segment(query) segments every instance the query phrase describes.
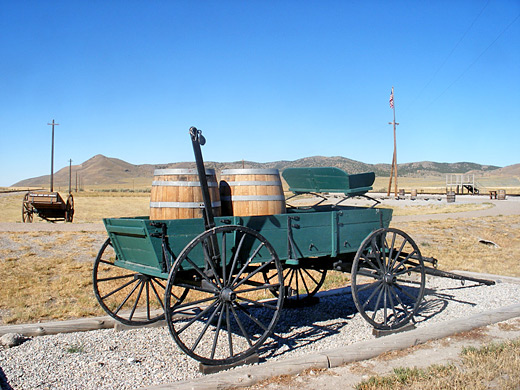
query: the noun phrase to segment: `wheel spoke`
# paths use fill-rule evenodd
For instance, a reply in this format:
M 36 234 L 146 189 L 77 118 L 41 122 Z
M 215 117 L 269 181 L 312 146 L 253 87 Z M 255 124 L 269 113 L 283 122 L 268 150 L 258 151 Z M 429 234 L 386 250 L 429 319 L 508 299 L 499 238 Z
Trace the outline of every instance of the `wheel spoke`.
M 221 258 L 222 278 L 222 284 L 227 287 L 226 267 L 226 239 L 226 233 L 222 233 L 221 250 L 220 254 Z
M 303 268 L 302 267 L 302 271 L 306 273 L 311 280 L 317 285 L 321 284 L 320 283 L 320 282 L 315 280 L 313 276 L 309 273 L 307 269 Z M 317 270 L 315 271 L 322 275 L 323 275 L 324 272 L 320 270 Z
M 111 281 L 116 280 L 130 278 L 135 276 L 135 274 L 128 274 L 126 275 L 116 276 L 112 277 L 102 278 L 98 279 L 98 283 L 99 282 Z
M 236 321 L 240 329 L 243 336 L 246 340 L 250 347 L 252 347 L 252 345 L 251 340 L 244 327 L 238 315 L 235 310 L 233 305 L 230 305 L 231 310 Z
M 364 256 L 363 257 L 363 262 L 366 263 L 378 273 L 380 273 L 380 271 L 381 269 L 376 266 L 370 259 L 368 254 Z
M 240 282 L 235 285 L 234 286 L 235 289 L 239 287 L 239 286 L 243 284 L 250 279 L 259 272 L 260 272 L 266 267 L 272 263 L 273 259 L 271 259 L 271 261 L 265 263 L 259 267 L 249 274 L 248 274 L 246 278 L 240 280 Z M 238 276 L 238 274 L 236 279 L 235 277 L 235 280 L 237 280 Z
M 422 269 L 422 267 L 418 265 L 419 266 L 417 266 L 410 268 L 404 268 L 403 270 L 393 273 L 394 276 L 400 276 L 410 272 L 420 272 Z
M 226 324 L 228 336 L 229 352 L 229 356 L 233 356 L 234 355 L 233 350 L 233 344 L 231 328 L 231 319 L 229 309 L 229 304 L 226 304 Z
M 156 289 L 156 288 L 153 283 L 154 279 L 153 278 L 150 280 L 150 284 L 152 288 L 152 289 L 157 300 L 160 304 L 162 309 L 165 310 L 165 307 Z M 156 281 L 155 281 L 156 283 L 158 282 Z
M 397 270 L 407 261 L 411 258 L 411 256 L 415 254 L 416 252 L 416 250 L 414 250 L 409 254 L 402 260 L 400 262 L 396 267 L 392 268 L 392 271 Z
M 222 310 L 222 306 L 224 305 L 221 305 L 221 309 L 219 313 L 219 316 L 216 331 L 215 329 L 215 334 L 214 338 L 211 352 L 210 359 L 213 359 L 215 355 L 217 344 L 221 327 L 222 323 L 223 313 L 224 315 L 224 310 Z
M 232 267 L 231 267 L 229 275 L 230 275 L 230 280 L 236 266 L 238 259 L 239 252 L 241 249 L 243 242 L 245 238 L 245 234 L 243 234 L 240 240 L 234 255 L 232 263 Z M 239 272 L 240 275 L 243 272 Z M 227 286 L 229 287 L 229 283 Z M 230 283 L 233 284 L 234 282 Z
M 211 285 L 214 286 L 215 290 L 218 290 L 218 288 L 216 284 L 211 281 L 203 271 L 201 271 L 199 267 L 188 257 L 186 257 L 186 261 L 190 264 L 199 275 Z
M 383 290 L 383 303 L 384 317 L 383 324 L 386 325 L 387 325 L 388 321 L 387 308 L 388 307 L 387 302 L 387 294 L 388 285 L 385 284 Z
M 396 321 L 398 320 L 398 314 L 397 314 L 393 299 L 392 298 L 391 284 L 387 286 L 387 291 L 388 297 L 392 311 Z
M 264 307 L 273 310 L 277 310 L 277 306 L 265 303 L 266 302 L 255 301 L 251 299 L 243 297 L 237 295 L 237 298 L 241 300 L 252 304 L 253 305 L 260 307 Z
M 208 312 L 218 303 L 220 303 L 216 299 L 212 304 L 208 306 L 203 310 L 196 315 L 191 319 L 181 328 L 177 331 L 178 336 L 179 335 L 196 321 L 206 314 Z M 176 312 L 179 308 L 175 308 Z
M 305 278 L 301 269 L 299 269 L 299 271 L 301 278 L 303 284 L 306 291 L 307 295 L 309 295 L 311 291 L 310 290 L 306 283 Z
M 252 287 L 247 289 L 238 290 L 234 291 L 238 294 L 241 294 L 250 292 L 264 290 L 274 288 L 279 288 L 280 284 L 279 283 L 277 284 L 263 284 L 259 286 Z
M 248 310 L 241 305 L 235 303 L 235 306 L 245 314 L 248 318 L 254 322 L 265 331 L 266 331 L 269 329 L 255 317 L 250 314 Z
M 130 321 L 132 319 L 137 307 L 139 301 L 144 287 L 144 284 L 141 280 L 141 286 L 139 290 L 138 294 L 131 312 L 129 317 Z
M 261 244 L 256 248 L 254 252 L 251 256 L 246 262 L 235 278 L 231 284 L 231 285 L 235 285 L 236 281 L 237 281 L 241 274 L 243 274 L 249 265 L 259 252 L 261 248 L 265 245 L 262 241 Z M 237 253 L 236 252 L 235 256 L 238 256 L 238 250 Z
M 379 284 L 374 290 L 368 298 L 363 305 L 363 309 L 367 306 L 378 291 L 382 288 L 382 284 Z
M 150 320 L 150 300 L 149 281 L 148 279 L 145 283 L 146 297 L 147 319 Z
M 141 284 L 141 281 L 139 281 L 133 288 L 130 292 L 125 298 L 122 302 L 117 308 L 114 312 L 114 314 L 117 314 L 128 300 L 131 296 Z
M 216 299 L 218 298 L 216 296 L 212 296 L 210 297 L 204 298 L 194 301 L 187 302 L 179 305 L 175 306 L 175 311 L 177 311 L 180 309 L 193 306 L 200 305 L 201 303 L 205 303 Z
M 369 284 L 367 284 L 358 288 L 357 289 L 358 292 L 364 291 L 365 290 L 375 285 L 379 285 L 383 282 L 380 280 L 378 280 Z
M 375 317 L 379 308 L 379 304 L 384 290 L 384 285 L 382 285 L 379 292 L 374 309 L 373 313 L 372 320 L 375 320 Z
M 218 285 L 219 290 L 223 288 L 222 284 L 217 276 L 218 274 L 216 270 L 216 268 L 214 264 L 212 255 L 208 251 L 207 245 L 202 244 L 202 246 L 204 253 L 206 264 L 209 264 L 210 267 L 217 285 Z
M 290 275 L 290 278 L 288 282 L 284 284 L 288 285 L 286 286 L 291 286 L 293 279 L 293 278 L 295 274 L 295 270 L 293 268 L 289 268 L 289 271 L 287 275 L 291 274 Z M 284 280 L 285 282 L 285 277 Z
M 207 320 L 205 325 L 203 329 L 195 341 L 191 349 L 193 351 L 195 350 L 209 327 L 215 316 L 222 304 L 218 301 L 218 305 Z
M 409 312 L 405 304 L 403 303 L 398 294 L 393 286 L 390 286 L 390 288 L 393 294 L 407 316 L 409 315 Z
M 105 300 L 107 298 L 111 296 L 117 292 L 121 291 L 121 290 L 135 282 L 139 283 L 138 282 L 136 279 L 134 279 L 117 288 L 111 292 L 101 297 L 101 300 Z M 136 286 L 132 292 L 135 291 Z
M 401 286 L 397 285 L 394 286 L 402 293 L 408 297 L 414 302 L 417 302 L 418 298 L 410 294 L 406 291 Z

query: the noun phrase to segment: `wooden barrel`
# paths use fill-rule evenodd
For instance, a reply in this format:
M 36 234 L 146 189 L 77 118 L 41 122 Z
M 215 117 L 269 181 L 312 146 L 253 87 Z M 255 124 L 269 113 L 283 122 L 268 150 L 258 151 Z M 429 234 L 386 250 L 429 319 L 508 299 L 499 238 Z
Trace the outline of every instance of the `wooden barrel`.
M 453 203 L 455 202 L 455 198 L 456 196 L 454 191 L 448 191 L 447 194 L 447 203 Z
M 196 169 L 158 169 L 154 171 L 154 180 L 152 184 L 150 207 L 150 219 L 179 219 L 202 218 L 204 204 L 198 174 Z M 206 173 L 214 216 L 221 216 L 221 206 L 217 180 L 214 169 L 207 169 Z
M 285 199 L 278 169 L 229 169 L 222 171 L 221 175 L 220 190 L 222 205 L 222 215 L 246 216 L 265 215 L 272 215 L 286 213 Z
M 506 191 L 504 190 L 498 190 L 497 193 L 497 199 L 500 200 L 505 200 L 506 198 Z

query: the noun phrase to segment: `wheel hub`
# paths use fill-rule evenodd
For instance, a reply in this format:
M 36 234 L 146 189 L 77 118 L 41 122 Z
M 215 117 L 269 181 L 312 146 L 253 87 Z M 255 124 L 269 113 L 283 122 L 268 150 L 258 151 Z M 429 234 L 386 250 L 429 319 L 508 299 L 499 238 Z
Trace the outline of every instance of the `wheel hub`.
M 387 284 L 394 284 L 397 280 L 396 276 L 392 274 L 388 273 L 387 272 L 384 276 L 383 281 Z
M 231 302 L 235 300 L 236 298 L 236 293 L 232 290 L 231 289 L 226 287 L 226 288 L 223 289 L 220 294 L 222 300 L 226 302 Z

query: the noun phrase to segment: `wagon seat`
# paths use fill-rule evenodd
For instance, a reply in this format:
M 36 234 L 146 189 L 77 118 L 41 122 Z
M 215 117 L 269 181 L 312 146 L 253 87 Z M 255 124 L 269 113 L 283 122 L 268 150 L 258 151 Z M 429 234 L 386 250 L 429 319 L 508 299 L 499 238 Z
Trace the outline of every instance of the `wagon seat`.
M 330 194 L 343 194 L 340 200 L 333 204 L 332 207 L 338 206 L 345 200 L 349 198 L 361 196 L 377 202 L 372 207 L 380 202 L 366 195 L 367 192 L 371 190 L 375 179 L 375 173 L 371 172 L 358 174 L 348 174 L 344 171 L 338 168 L 332 167 L 311 167 L 309 168 L 288 168 L 283 171 L 282 175 L 289 187 L 289 189 L 294 195 L 288 198 L 287 201 L 303 194 L 313 194 L 321 199 L 311 207 L 315 208 L 330 198 Z M 288 203 L 288 206 L 294 208 L 295 206 Z

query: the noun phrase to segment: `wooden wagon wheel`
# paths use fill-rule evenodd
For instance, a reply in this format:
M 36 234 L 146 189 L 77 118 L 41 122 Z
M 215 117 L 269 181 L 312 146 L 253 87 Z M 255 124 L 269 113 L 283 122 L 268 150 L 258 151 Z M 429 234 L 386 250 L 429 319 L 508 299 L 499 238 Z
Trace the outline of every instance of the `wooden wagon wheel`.
M 411 320 L 418 310 L 424 294 L 425 282 L 425 270 L 422 256 L 415 242 L 405 233 L 397 229 L 389 228 L 382 228 L 371 233 L 362 243 L 356 254 L 352 267 L 352 278 L 351 283 L 353 300 L 361 315 L 372 325 L 377 329 L 387 330 L 400 328 L 405 325 Z
M 311 300 L 311 299 L 319 290 L 323 284 L 327 274 L 327 269 L 316 269 L 298 265 L 287 265 L 283 271 L 283 275 L 285 290 L 285 299 L 303 304 Z M 267 284 L 277 275 L 276 274 L 266 272 L 262 273 Z M 272 290 L 273 296 L 277 296 L 277 290 Z
M 66 204 L 65 221 L 67 222 L 71 222 L 73 221 L 74 209 L 74 200 L 72 194 L 69 194 Z
M 101 307 L 113 318 L 126 325 L 136 326 L 149 324 L 164 318 L 164 305 L 163 300 L 166 282 L 162 279 L 121 268 L 115 265 L 116 255 L 109 238 L 103 244 L 96 258 L 93 269 L 93 283 L 94 293 Z M 181 289 L 177 291 L 171 291 L 171 298 L 169 305 L 181 302 L 186 292 Z
M 247 227 L 226 225 L 207 230 L 190 242 L 176 259 L 169 276 L 165 300 L 166 306 L 170 306 L 171 289 L 175 286 L 186 288 L 189 292 L 183 303 L 175 306 L 165 314 L 171 335 L 180 348 L 191 357 L 205 364 L 216 365 L 235 363 L 253 354 L 272 333 L 279 318 L 283 303 L 283 279 L 281 263 L 272 245 L 259 233 Z M 270 285 L 263 281 L 262 271 L 269 269 L 275 270 L 277 276 Z M 266 300 L 272 289 L 278 290 L 278 298 Z
M 30 223 L 34 221 L 33 220 L 34 209 L 32 205 L 29 201 L 29 193 L 26 193 L 23 200 L 22 209 L 22 220 L 24 223 L 26 222 Z

